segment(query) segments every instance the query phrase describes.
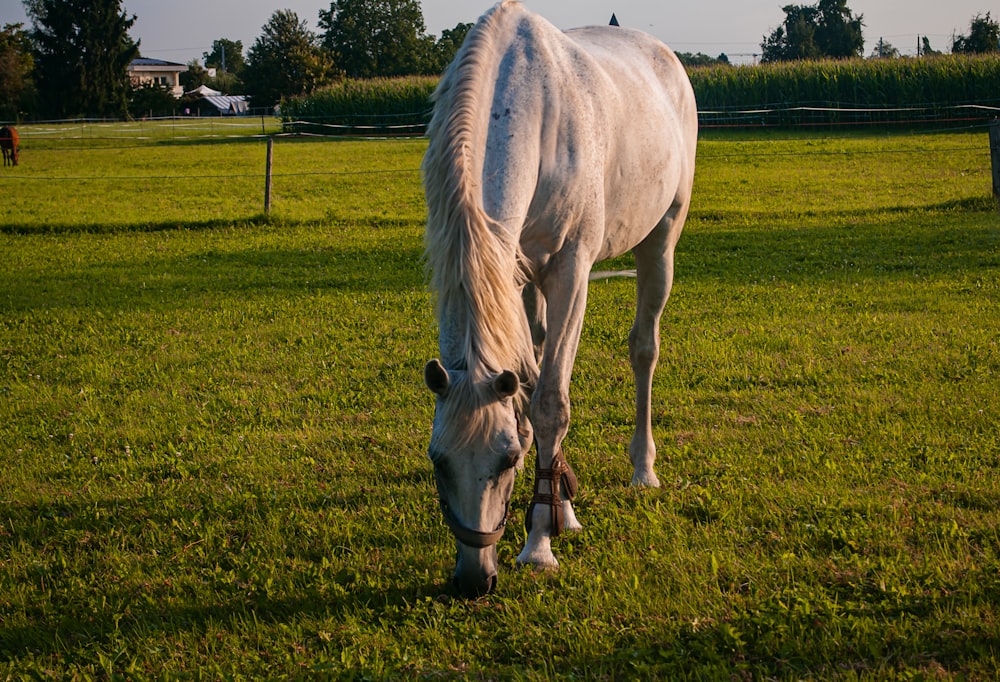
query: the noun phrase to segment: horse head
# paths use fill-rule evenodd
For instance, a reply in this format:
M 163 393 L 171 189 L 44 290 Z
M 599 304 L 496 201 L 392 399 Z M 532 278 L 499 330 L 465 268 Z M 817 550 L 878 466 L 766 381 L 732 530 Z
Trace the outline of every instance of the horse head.
M 517 473 L 523 466 L 523 459 L 532 442 L 531 426 L 523 412 L 526 400 L 518 375 L 510 371 L 488 376 L 465 370 L 446 370 L 438 360 L 432 360 L 425 367 L 425 383 L 437 397 L 429 451 L 444 519 L 456 538 L 457 553 L 454 584 L 466 596 L 478 598 L 494 589 L 497 582 L 497 543 L 502 536 L 507 522 L 510 501 Z

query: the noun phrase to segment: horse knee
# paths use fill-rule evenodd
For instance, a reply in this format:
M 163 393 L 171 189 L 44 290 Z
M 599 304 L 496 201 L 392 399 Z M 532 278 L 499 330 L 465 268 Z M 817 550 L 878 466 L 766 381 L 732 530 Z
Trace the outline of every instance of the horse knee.
M 645 368 L 653 365 L 657 362 L 659 353 L 659 341 L 655 331 L 643 333 L 636 328 L 633 328 L 629 335 L 629 356 L 633 369 Z
M 536 437 L 553 436 L 558 440 L 562 438 L 568 430 L 570 419 L 570 402 L 568 392 L 560 391 L 552 392 L 536 389 L 532 401 L 532 423 L 535 429 Z

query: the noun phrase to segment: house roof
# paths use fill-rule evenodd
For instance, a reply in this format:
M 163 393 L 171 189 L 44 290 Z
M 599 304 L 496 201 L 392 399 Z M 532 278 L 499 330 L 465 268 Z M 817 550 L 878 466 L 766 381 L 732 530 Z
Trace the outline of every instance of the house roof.
M 153 67 L 175 67 L 180 70 L 187 70 L 187 66 L 183 64 L 157 59 L 140 57 L 132 60 L 130 64 L 130 68 L 135 69 Z

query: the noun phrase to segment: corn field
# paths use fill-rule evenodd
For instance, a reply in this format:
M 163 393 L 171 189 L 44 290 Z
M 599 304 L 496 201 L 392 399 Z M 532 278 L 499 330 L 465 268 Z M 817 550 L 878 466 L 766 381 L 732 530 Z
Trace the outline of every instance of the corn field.
M 431 113 L 430 97 L 439 79 L 435 77 L 415 76 L 409 77 L 362 80 L 346 79 L 310 95 L 282 101 L 281 111 L 286 131 L 290 132 L 335 135 L 348 133 L 361 134 L 422 134 Z
M 729 126 L 929 123 L 988 120 L 1000 114 L 1000 55 L 949 55 L 918 59 L 818 61 L 774 63 L 757 65 L 696 67 L 689 70 L 703 127 Z M 286 132 L 338 135 L 343 134 L 405 135 L 422 134 L 431 110 L 430 98 L 438 79 L 433 77 L 408 77 L 391 79 L 345 80 L 308 96 L 288 99 L 280 106 Z
M 885 123 L 938 121 L 944 119 L 993 118 L 1000 110 L 1000 56 L 973 56 L 950 55 L 931 58 L 914 59 L 789 62 L 734 67 L 728 66 L 698 67 L 689 72 L 696 93 L 702 124 Z

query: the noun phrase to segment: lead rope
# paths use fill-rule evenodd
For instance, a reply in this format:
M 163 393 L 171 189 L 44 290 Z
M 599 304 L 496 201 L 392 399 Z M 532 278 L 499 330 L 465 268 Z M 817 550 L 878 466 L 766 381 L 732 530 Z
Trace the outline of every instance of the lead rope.
M 553 457 L 551 468 L 541 468 L 536 457 L 535 482 L 534 495 L 528 509 L 525 521 L 526 531 L 531 532 L 533 514 L 536 504 L 547 504 L 550 509 L 550 531 L 551 537 L 556 537 L 563 531 L 565 521 L 563 507 L 562 491 L 565 490 L 567 501 L 574 499 L 578 485 L 575 474 L 562 455 L 560 450 Z M 540 485 L 542 481 L 549 481 L 549 493 L 540 492 Z

